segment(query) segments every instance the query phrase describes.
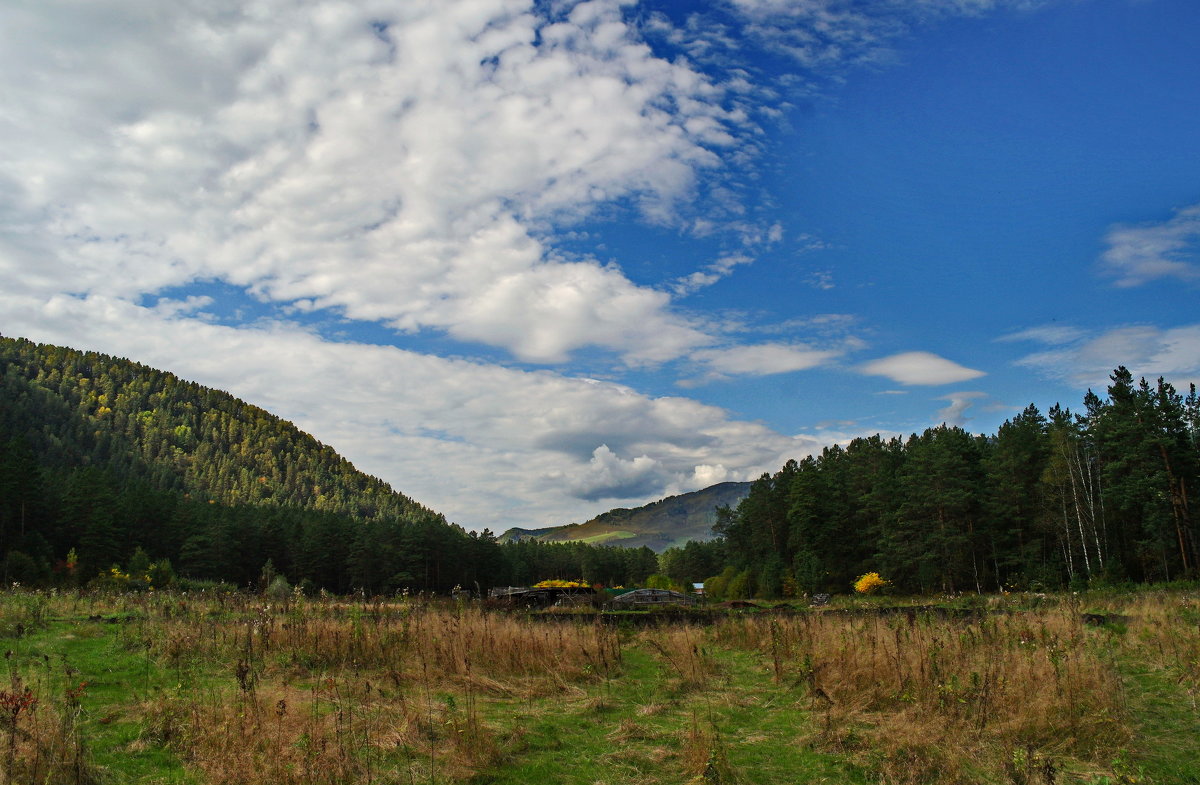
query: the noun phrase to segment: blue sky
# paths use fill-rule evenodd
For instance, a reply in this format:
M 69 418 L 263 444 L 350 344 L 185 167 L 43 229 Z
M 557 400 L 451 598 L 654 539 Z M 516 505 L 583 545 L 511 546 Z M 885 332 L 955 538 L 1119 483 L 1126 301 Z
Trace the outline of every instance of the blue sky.
M 779 468 L 783 460 L 866 434 L 908 434 L 945 421 L 987 434 L 1027 404 L 1076 406 L 1117 364 L 1185 386 L 1200 379 L 1200 48 L 1200 5 L 1179 0 L 722 0 L 712 2 L 273 0 L 154 7 L 135 0 L 49 1 L 0 8 L 0 332 L 130 357 L 234 393 L 299 424 L 357 464 L 469 528 L 552 525 Z

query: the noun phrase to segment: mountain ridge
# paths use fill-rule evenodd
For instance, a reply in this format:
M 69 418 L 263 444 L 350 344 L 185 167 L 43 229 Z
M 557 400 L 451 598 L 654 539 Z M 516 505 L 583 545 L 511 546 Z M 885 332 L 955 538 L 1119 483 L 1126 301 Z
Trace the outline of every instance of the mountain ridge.
M 625 547 L 647 546 L 659 554 L 670 547 L 680 547 L 690 540 L 703 541 L 713 538 L 712 527 L 716 520 L 716 509 L 723 506 L 734 507 L 749 493 L 752 482 L 723 482 L 700 490 L 671 496 L 634 508 L 614 508 L 585 522 L 535 529 L 511 528 L 499 536 L 500 541 L 536 540 L 542 542 L 584 542 L 592 544 L 618 544 Z

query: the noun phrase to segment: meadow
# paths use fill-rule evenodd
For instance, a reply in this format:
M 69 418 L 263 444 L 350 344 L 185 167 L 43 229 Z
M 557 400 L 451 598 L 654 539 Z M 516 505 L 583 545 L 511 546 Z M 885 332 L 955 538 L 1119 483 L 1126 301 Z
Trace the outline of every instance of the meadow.
M 1034 784 L 1200 783 L 1200 592 L 1185 589 L 975 598 L 928 608 L 916 600 L 836 598 L 829 606 L 657 617 L 651 624 L 583 610 L 545 614 L 501 611 L 467 600 L 409 598 L 365 599 L 208 593 L 62 593 L 17 589 L 0 594 L 0 635 L 7 673 L 0 690 L 0 783 L 264 785 L 615 783 L 983 783 Z

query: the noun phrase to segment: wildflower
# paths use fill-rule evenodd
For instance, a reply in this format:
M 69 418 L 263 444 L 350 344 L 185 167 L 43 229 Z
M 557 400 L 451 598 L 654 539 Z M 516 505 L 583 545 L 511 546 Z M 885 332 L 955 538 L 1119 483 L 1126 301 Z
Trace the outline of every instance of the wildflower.
M 38 702 L 37 698 L 33 696 L 32 690 L 26 686 L 23 692 L 13 691 L 0 691 L 0 708 L 11 715 L 11 720 L 14 726 L 18 715 L 23 711 L 32 711 Z

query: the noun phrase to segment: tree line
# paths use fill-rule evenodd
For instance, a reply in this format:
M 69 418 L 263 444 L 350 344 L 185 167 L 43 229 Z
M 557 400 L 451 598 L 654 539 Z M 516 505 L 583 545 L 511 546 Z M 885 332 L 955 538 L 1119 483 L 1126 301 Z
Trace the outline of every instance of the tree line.
M 368 475 L 292 424 L 220 391 L 180 380 L 174 375 L 120 358 L 0 337 L 0 565 L 6 583 L 77 585 L 133 564 L 168 562 L 179 577 L 251 586 L 267 575 L 284 576 L 294 584 L 337 592 L 451 591 L 530 582 L 548 578 L 580 578 L 609 585 L 639 583 L 655 571 L 658 561 L 650 549 L 606 548 L 584 544 L 501 543 L 489 532 L 468 532 Z
M 1194 384 L 1185 398 L 1161 378 L 1153 385 L 1120 367 L 1113 372 L 1105 399 L 1089 391 L 1078 414 L 1056 405 L 1044 415 L 1032 405 L 990 435 L 975 435 L 945 424 L 906 438 L 865 437 L 798 461 L 789 461 L 775 474 L 762 476 L 735 510 L 723 509 L 717 523 L 723 566 L 711 586 L 729 595 L 778 596 L 808 592 L 845 591 L 857 575 L 877 570 L 901 590 L 957 592 L 1059 587 L 1095 583 L 1166 581 L 1200 576 L 1200 553 L 1193 499 L 1200 482 L 1200 404 Z
M 500 542 L 489 532 L 468 532 L 349 463 L 294 425 L 224 393 L 127 360 L 0 336 L 0 567 L 5 581 L 79 584 L 120 566 L 168 563 L 179 576 L 249 586 L 272 574 L 315 589 L 382 593 L 529 584 L 545 578 L 582 579 L 611 586 L 641 584 L 651 576 L 681 587 L 703 580 L 711 593 L 734 597 L 845 591 L 858 575 L 879 571 L 900 590 L 953 592 L 1083 585 L 1100 581 L 1164 581 L 1200 575 L 1200 551 L 1193 499 L 1200 480 L 1200 401 L 1193 385 L 1186 398 L 1161 378 L 1153 385 L 1118 367 L 1103 398 L 1089 391 L 1078 414 L 1057 405 L 1044 414 L 1032 405 L 987 436 L 944 425 L 902 439 L 875 436 L 833 446 L 761 477 L 736 509 L 720 508 L 714 538 L 664 552 L 580 543 Z

